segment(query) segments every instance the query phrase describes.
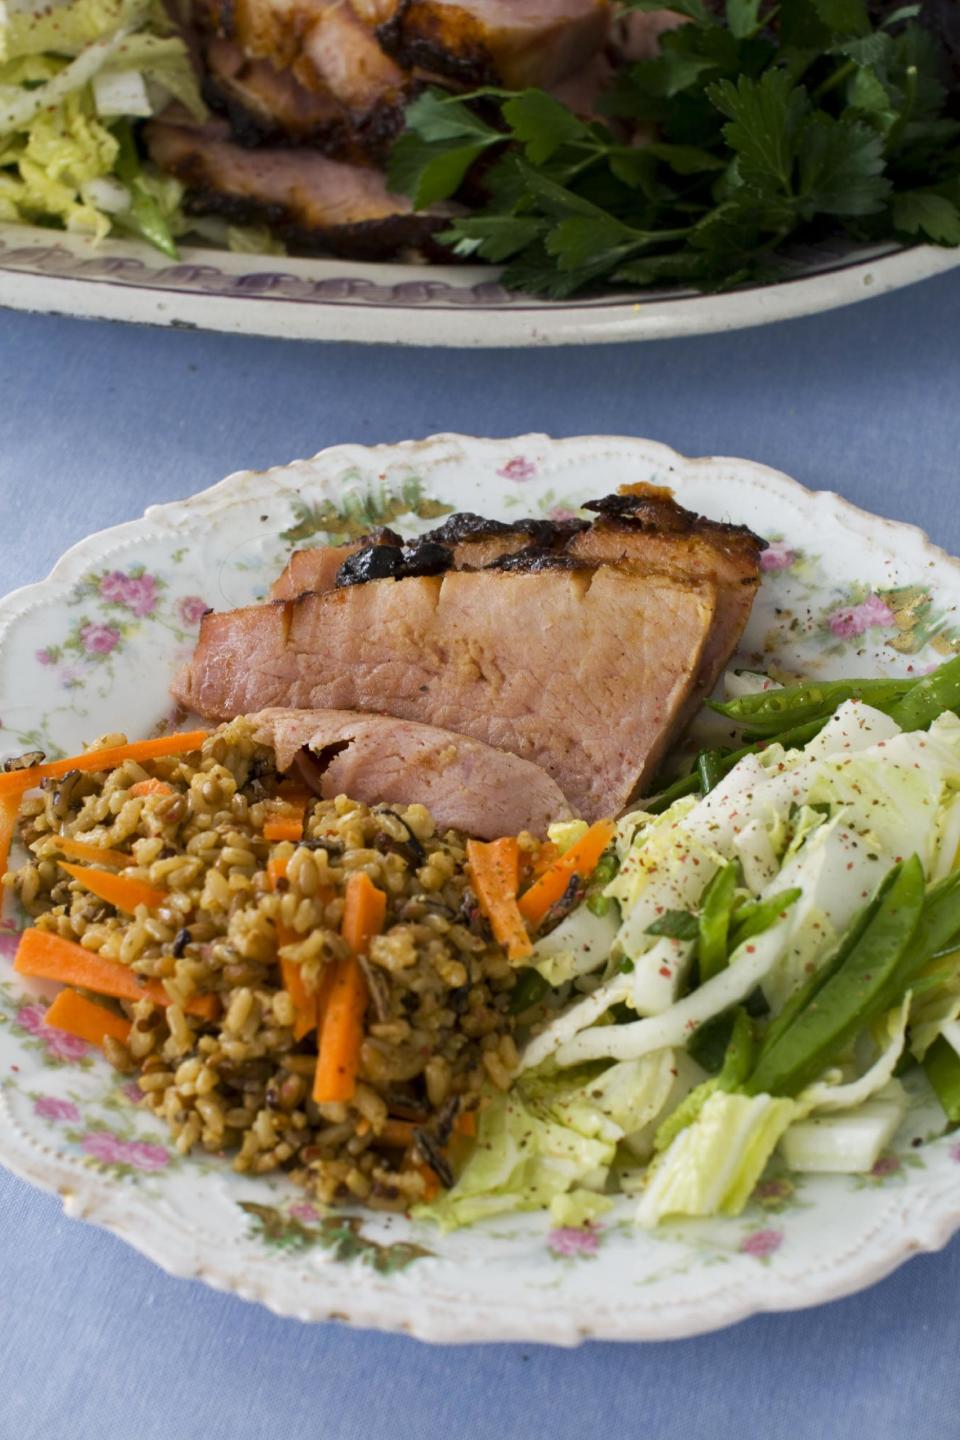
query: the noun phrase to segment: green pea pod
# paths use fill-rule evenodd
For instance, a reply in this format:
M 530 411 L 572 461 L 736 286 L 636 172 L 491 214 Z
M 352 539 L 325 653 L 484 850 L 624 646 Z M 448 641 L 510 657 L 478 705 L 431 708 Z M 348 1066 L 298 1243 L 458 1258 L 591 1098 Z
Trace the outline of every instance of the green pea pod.
M 834 949 L 811 976 L 797 990 L 767 1027 L 760 1050 L 760 1058 L 764 1058 L 792 1025 L 797 1017 L 813 1002 L 819 992 L 840 969 L 857 945 L 876 914 L 884 895 L 899 874 L 899 867 L 894 867 L 883 880 L 871 900 L 857 915 Z
M 520 1014 L 542 1000 L 551 988 L 548 982 L 534 968 L 527 968 L 520 976 L 510 995 L 509 1010 L 510 1014 Z
M 960 1123 L 960 1057 L 941 1035 L 927 1051 L 922 1064 L 928 1080 L 936 1095 L 949 1121 L 953 1124 Z
M 960 656 L 956 656 L 913 684 L 901 700 L 890 708 L 888 714 L 905 730 L 911 731 L 926 728 L 945 711 L 960 709 Z
M 734 1012 L 734 1023 L 721 1070 L 718 1077 L 718 1089 L 729 1092 L 738 1089 L 746 1080 L 751 1071 L 755 1054 L 755 1035 L 753 1022 L 745 1009 L 738 1006 Z
M 731 917 L 738 879 L 738 867 L 734 864 L 728 864 L 717 871 L 709 883 L 704 893 L 698 922 L 699 936 L 698 954 L 700 982 L 705 982 L 725 968 L 728 960 L 728 940 Z
M 745 756 L 761 752 L 773 743 L 779 743 L 785 748 L 800 747 L 816 736 L 826 722 L 824 718 L 742 747 L 723 756 L 719 761 L 719 766 L 724 776 Z M 646 813 L 660 814 L 677 800 L 701 790 L 701 778 L 697 768 L 649 800 L 642 803 Z
M 866 928 L 840 968 L 836 970 L 775 1043 L 762 1053 L 745 1089 L 751 1094 L 793 1095 L 818 1076 L 845 1046 L 884 1007 L 890 981 L 907 952 L 920 923 L 925 897 L 923 868 L 917 856 L 912 856 L 902 867 Z
M 922 972 L 939 953 L 949 947 L 956 948 L 955 942 L 960 930 L 960 871 L 956 871 L 933 886 L 926 893 L 924 908 L 916 934 L 888 982 L 881 1004 L 881 1009 L 891 1008 L 900 1003 L 906 991 L 917 985 Z
M 711 709 L 760 735 L 774 735 L 786 728 L 830 717 L 841 703 L 850 699 L 861 699 L 879 707 L 894 705 L 918 683 L 910 678 L 901 679 L 847 680 L 795 686 L 742 696 L 728 702 L 707 701 Z
M 731 953 L 747 940 L 754 938 L 772 927 L 800 897 L 802 893 L 801 888 L 790 888 L 761 901 L 751 902 L 741 907 L 735 914 L 736 925 L 730 943 Z

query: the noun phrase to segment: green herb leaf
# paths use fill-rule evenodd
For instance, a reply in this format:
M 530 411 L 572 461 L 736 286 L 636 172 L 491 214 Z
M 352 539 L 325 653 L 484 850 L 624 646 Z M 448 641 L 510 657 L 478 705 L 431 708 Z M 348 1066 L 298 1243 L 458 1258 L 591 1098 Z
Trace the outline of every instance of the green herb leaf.
M 957 204 L 943 196 L 931 191 L 908 191 L 895 195 L 893 202 L 893 220 L 896 229 L 910 235 L 921 235 L 938 243 L 953 246 L 960 245 L 960 209 Z

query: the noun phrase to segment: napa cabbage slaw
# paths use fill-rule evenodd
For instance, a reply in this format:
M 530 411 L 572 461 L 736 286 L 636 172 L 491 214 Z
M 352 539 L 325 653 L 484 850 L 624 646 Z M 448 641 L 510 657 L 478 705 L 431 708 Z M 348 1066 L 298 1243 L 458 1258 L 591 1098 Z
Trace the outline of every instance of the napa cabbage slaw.
M 592 1223 L 618 1194 L 637 1195 L 636 1223 L 651 1226 L 668 1217 L 740 1213 L 774 1154 L 793 1171 L 868 1171 L 906 1115 L 907 1096 L 898 1074 L 920 1060 L 949 1120 L 960 1119 L 960 718 L 948 709 L 919 729 L 901 688 L 882 709 L 858 699 L 844 699 L 806 745 L 787 748 L 775 742 L 740 759 L 708 794 L 680 796 L 661 813 L 634 812 L 617 823 L 614 874 L 602 889 L 602 905 L 583 903 L 533 946 L 532 973 L 547 992 L 523 1055 L 521 1073 L 508 1094 L 491 1097 L 480 1116 L 477 1144 L 454 1188 L 419 1213 L 449 1228 L 507 1211 L 549 1209 L 557 1224 Z M 556 831 L 560 846 L 578 837 Z
M 184 186 L 142 160 L 132 126 L 174 102 L 199 121 L 207 114 L 187 48 L 160 0 L 0 0 L 0 220 L 59 228 L 99 240 L 111 235 L 137 236 L 176 259 L 176 239 L 189 232 L 241 252 L 274 253 L 282 249 L 263 226 L 239 227 L 210 216 L 199 220 L 183 213 Z

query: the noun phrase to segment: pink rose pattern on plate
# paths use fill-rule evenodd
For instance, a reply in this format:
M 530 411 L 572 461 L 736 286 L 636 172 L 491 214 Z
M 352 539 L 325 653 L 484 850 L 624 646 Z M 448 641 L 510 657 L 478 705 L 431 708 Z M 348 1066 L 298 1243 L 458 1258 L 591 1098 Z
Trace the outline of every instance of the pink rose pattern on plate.
M 521 483 L 531 479 L 539 472 L 536 464 L 526 457 L 521 455 L 512 458 L 496 471 L 497 475 L 515 482 Z
M 20 1007 L 14 1019 L 17 1025 L 43 1044 L 49 1057 L 65 1063 L 71 1063 L 85 1059 L 89 1055 L 90 1047 L 86 1042 L 55 1027 L 48 1026 L 45 1021 L 46 1006 L 36 1003 L 31 1003 Z
M 895 616 L 887 601 L 872 592 L 862 603 L 852 606 L 840 607 L 827 616 L 827 625 L 832 634 L 842 639 L 858 638 L 873 628 L 888 628 L 895 623 Z
M 47 1096 L 41 1096 L 34 1101 L 34 1113 L 46 1120 L 76 1124 L 81 1122 L 81 1115 L 77 1106 L 70 1101 Z
M 547 1238 L 547 1246 L 552 1255 L 561 1258 L 590 1258 L 596 1255 L 599 1249 L 602 1227 L 592 1226 L 582 1227 L 558 1227 L 549 1231 Z
M 86 1155 L 103 1165 L 129 1168 L 144 1172 L 155 1172 L 166 1168 L 170 1160 L 169 1152 L 165 1147 L 135 1140 L 125 1140 L 108 1130 L 94 1130 L 80 1138 L 80 1145 Z
M 766 1259 L 781 1248 L 784 1239 L 783 1232 L 777 1229 L 768 1228 L 752 1231 L 743 1238 L 738 1248 L 740 1253 L 760 1259 Z

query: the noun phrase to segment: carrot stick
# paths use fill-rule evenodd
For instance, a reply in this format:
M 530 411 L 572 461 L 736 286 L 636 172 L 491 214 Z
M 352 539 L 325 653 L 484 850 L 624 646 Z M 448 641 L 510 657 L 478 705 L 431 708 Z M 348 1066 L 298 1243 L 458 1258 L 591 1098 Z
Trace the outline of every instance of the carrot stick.
M 14 837 L 21 803 L 25 786 L 18 790 L 0 797 L 0 882 L 7 870 L 10 847 Z
M 552 905 L 562 898 L 572 877 L 576 875 L 585 877 L 592 873 L 616 832 L 613 820 L 601 820 L 591 826 L 584 835 L 549 867 L 521 896 L 518 905 L 521 915 L 534 926 L 540 923 Z
M 516 901 L 519 878 L 519 847 L 516 838 L 506 837 L 489 843 L 472 840 L 467 841 L 467 857 L 473 884 L 481 910 L 489 921 L 495 938 L 506 951 L 511 962 L 519 961 L 531 953 L 532 945 Z
M 367 986 L 357 957 L 367 952 L 372 938 L 382 930 L 386 912 L 386 895 L 372 884 L 366 872 L 352 872 L 347 882 L 341 932 L 352 953 L 337 963 L 330 986 L 329 995 L 320 1018 L 318 1056 L 312 1096 L 317 1103 L 351 1100 L 354 1094 L 363 1034 L 363 1018 L 367 1000 Z
M 14 964 L 15 970 L 22 975 L 61 982 L 115 998 L 134 1001 L 145 998 L 156 1004 L 166 1006 L 172 1003 L 161 983 L 155 980 L 142 980 L 126 965 L 106 958 L 51 933 L 30 927 L 21 937 Z M 218 997 L 212 994 L 194 996 L 184 1006 L 185 1010 L 206 1019 L 214 1019 L 219 1011 Z
M 57 995 L 45 1014 L 44 1023 L 67 1032 L 101 1048 L 108 1036 L 124 1044 L 128 1042 L 132 1026 L 131 1022 L 100 1005 L 88 1000 L 70 988 L 66 988 Z
M 121 869 L 136 865 L 136 860 L 132 855 L 112 849 L 99 847 L 69 836 L 53 835 L 46 837 L 53 840 L 57 847 L 66 854 L 96 865 Z
M 297 844 L 303 837 L 303 830 L 305 815 L 305 809 L 297 816 L 280 816 L 265 822 L 263 829 L 263 837 L 269 842 L 291 841 Z
M 295 1014 L 293 1029 L 294 1039 L 300 1040 L 317 1026 L 318 997 L 309 992 L 304 983 L 300 964 L 294 960 L 278 957 L 283 985 L 294 1004 Z M 286 856 L 271 857 L 267 867 L 268 882 L 272 891 L 276 889 L 279 881 L 285 878 L 289 860 Z M 296 931 L 278 922 L 276 929 L 277 950 L 294 943 L 299 939 Z
M 73 770 L 91 772 L 114 769 L 127 760 L 143 761 L 197 751 L 210 732 L 197 730 L 85 752 L 79 755 L 8 773 L 0 773 L 0 797 L 38 785 L 42 779 L 61 777 Z
M 367 953 L 371 939 L 382 931 L 386 910 L 386 894 L 374 886 L 366 872 L 358 871 L 350 875 L 346 886 L 344 912 L 340 931 L 355 956 Z
M 127 877 L 108 871 L 70 864 L 59 860 L 59 866 L 90 892 L 120 910 L 133 914 L 138 906 L 143 905 L 152 910 L 156 909 L 168 899 L 167 893 L 137 879 Z
M 136 797 L 155 795 L 167 795 L 173 793 L 173 787 L 168 783 L 156 778 L 149 778 L 135 783 L 129 790 L 130 795 Z

